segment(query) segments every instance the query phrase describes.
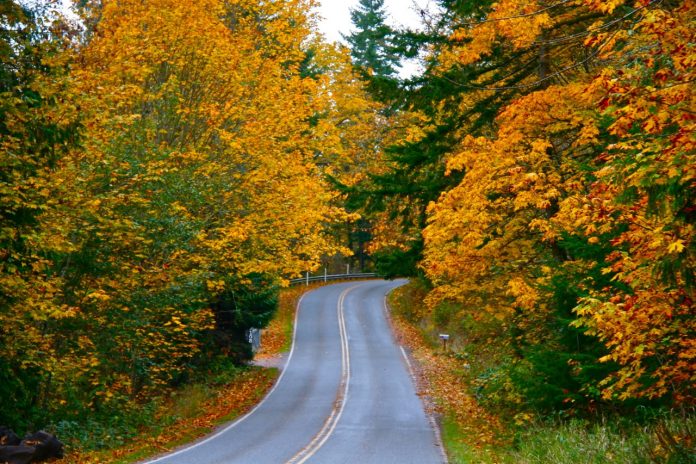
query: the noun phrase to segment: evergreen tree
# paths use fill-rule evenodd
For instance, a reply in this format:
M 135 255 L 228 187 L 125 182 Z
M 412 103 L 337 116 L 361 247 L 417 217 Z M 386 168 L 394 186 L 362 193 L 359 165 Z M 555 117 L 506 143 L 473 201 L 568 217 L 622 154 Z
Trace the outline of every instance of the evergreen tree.
M 360 0 L 358 8 L 351 10 L 351 20 L 357 31 L 344 37 L 350 45 L 352 57 L 356 65 L 369 71 L 373 74 L 380 77 L 393 77 L 396 73 L 396 69 L 399 65 L 399 58 L 394 52 L 394 48 L 392 44 L 394 32 L 389 26 L 385 24 L 386 14 L 384 7 L 384 0 Z
M 378 87 L 373 80 L 371 87 L 378 98 L 391 97 L 395 106 L 417 110 L 428 118 L 424 128 L 427 135 L 418 140 L 386 148 L 391 165 L 388 171 L 370 177 L 370 181 L 350 191 L 350 199 L 370 214 L 386 212 L 411 240 L 395 250 L 385 249 L 372 256 L 379 271 L 386 276 L 419 274 L 418 263 L 422 257 L 423 242 L 418 233 L 426 226 L 428 204 L 458 183 L 463 173 L 445 174 L 444 158 L 454 151 L 465 135 L 480 136 L 488 134 L 495 125 L 495 117 L 503 107 L 516 98 L 563 80 L 563 73 L 550 73 L 551 57 L 571 69 L 581 68 L 588 57 L 571 46 L 587 23 L 597 19 L 597 14 L 576 15 L 564 22 L 540 44 L 535 42 L 520 48 L 508 47 L 500 39 L 492 46 L 485 60 L 445 65 L 453 46 L 450 36 L 453 30 L 466 30 L 486 18 L 494 2 L 490 0 L 439 0 L 439 11 L 430 18 L 431 23 L 425 32 L 400 31 L 391 35 L 392 53 L 413 56 L 416 50 L 429 50 L 426 68 L 422 74 L 385 91 L 384 84 Z M 472 46 L 472 37 L 466 37 L 459 45 L 462 49 Z M 551 16 L 566 14 L 566 9 L 549 9 Z

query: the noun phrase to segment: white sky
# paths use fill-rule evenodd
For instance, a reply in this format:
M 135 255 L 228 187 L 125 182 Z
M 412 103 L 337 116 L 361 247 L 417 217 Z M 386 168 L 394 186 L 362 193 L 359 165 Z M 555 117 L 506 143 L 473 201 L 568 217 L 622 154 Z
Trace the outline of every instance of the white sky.
M 350 9 L 354 9 L 358 4 L 358 0 L 318 0 L 319 5 L 317 9 L 320 17 L 319 29 L 329 42 L 343 41 L 341 35 L 351 33 L 352 25 L 350 15 Z M 388 15 L 388 24 L 392 26 L 406 26 L 415 28 L 421 25 L 417 9 L 428 9 L 429 0 L 385 0 L 385 5 Z M 62 10 L 68 13 L 72 0 L 59 0 L 63 6 Z M 19 0 L 28 3 L 40 0 Z
M 349 34 L 352 29 L 352 24 L 349 11 L 356 8 L 359 0 L 319 0 L 318 12 L 320 17 L 319 29 L 329 42 L 343 41 L 341 34 Z M 431 2 L 427 0 L 385 0 L 384 4 L 387 12 L 387 24 L 396 27 L 403 27 L 420 28 L 421 20 L 418 10 L 423 9 L 427 11 Z M 419 72 L 420 66 L 417 60 L 411 60 L 402 64 L 402 68 L 399 74 L 403 77 L 409 77 Z
M 352 26 L 350 15 L 350 10 L 356 8 L 358 4 L 358 0 L 319 0 L 318 12 L 322 19 L 319 24 L 319 28 L 329 42 L 342 41 L 341 34 L 347 34 L 351 32 Z M 388 24 L 392 26 L 403 26 L 418 27 L 420 24 L 420 17 L 416 10 L 419 6 L 425 8 L 429 0 L 385 0 L 385 8 L 388 14 Z

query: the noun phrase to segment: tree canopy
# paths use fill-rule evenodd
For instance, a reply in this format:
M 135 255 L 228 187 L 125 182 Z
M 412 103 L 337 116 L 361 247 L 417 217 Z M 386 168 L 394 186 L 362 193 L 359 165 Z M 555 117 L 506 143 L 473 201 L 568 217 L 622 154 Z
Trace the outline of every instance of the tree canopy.
M 362 157 L 356 150 L 367 133 L 373 104 L 364 98 L 364 86 L 347 63 L 346 52 L 317 43 L 309 17 L 310 3 L 303 0 L 257 2 L 252 0 L 185 2 L 170 0 L 116 0 L 82 4 L 88 31 L 75 31 L 56 9 L 37 13 L 14 2 L 3 2 L 0 65 L 1 196 L 0 335 L 0 395 L 15 407 L 0 409 L 0 422 L 20 428 L 53 420 L 77 420 L 87 411 L 90 415 L 137 407 L 225 357 L 242 363 L 252 355 L 244 331 L 267 324 L 275 310 L 278 289 L 289 278 L 317 268 L 325 256 L 348 252 L 332 229 L 350 219 L 325 177 L 330 168 L 347 176 L 344 167 Z
M 428 311 L 455 321 L 496 351 L 496 368 L 477 379 L 478 393 L 517 410 L 574 411 L 639 404 L 692 405 L 696 394 L 695 242 L 694 9 L 693 0 L 497 0 L 439 0 L 420 31 L 396 31 L 389 27 L 383 0 L 362 0 L 351 15 L 356 31 L 346 37 L 351 50 L 321 42 L 312 18 L 313 0 L 112 0 L 76 2 L 80 26 L 67 21 L 51 1 L 34 8 L 11 0 L 0 3 L 0 346 L 0 397 L 13 408 L 0 407 L 0 422 L 19 428 L 138 408 L 225 359 L 242 364 L 252 356 L 244 331 L 266 325 L 275 312 L 279 288 L 301 273 L 315 270 L 331 256 L 356 254 L 367 264 L 367 251 L 382 276 L 419 275 L 428 282 Z M 401 58 L 424 55 L 424 72 L 406 81 L 396 76 Z

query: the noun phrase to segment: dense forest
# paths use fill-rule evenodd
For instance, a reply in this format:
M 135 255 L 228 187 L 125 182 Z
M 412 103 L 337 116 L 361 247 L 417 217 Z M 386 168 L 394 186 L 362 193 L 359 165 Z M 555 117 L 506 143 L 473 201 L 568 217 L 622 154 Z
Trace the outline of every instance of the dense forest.
M 346 187 L 350 203 L 359 204 L 372 224 L 371 254 L 382 275 L 413 275 L 403 315 L 434 343 L 438 333 L 453 333 L 453 350 L 442 369 L 456 373 L 441 390 L 444 408 L 453 417 L 466 415 L 470 402 L 458 403 L 457 395 L 466 390 L 483 409 L 520 431 L 539 419 L 586 417 L 601 422 L 611 416 L 638 418 L 667 410 L 690 416 L 696 395 L 695 243 L 696 183 L 694 92 L 694 4 L 690 1 L 501 0 L 497 1 L 439 1 L 436 11 L 422 11 L 423 31 L 384 30 L 385 19 L 382 1 L 362 0 L 361 11 L 388 46 L 384 51 L 353 48 L 354 61 L 361 64 L 372 94 L 394 113 L 412 112 L 412 137 L 383 148 L 384 170 L 369 175 L 359 186 Z M 422 54 L 425 65 L 422 74 L 404 82 L 395 82 L 390 73 L 391 53 L 406 57 Z M 675 438 L 664 432 L 662 457 L 681 447 L 693 447 L 693 430 Z
M 393 92 L 388 73 L 373 65 L 367 75 L 378 74 L 370 89 L 396 113 L 404 107 L 415 114 L 417 136 L 385 148 L 383 169 L 349 191 L 353 202 L 361 203 L 374 222 L 372 248 L 377 267 L 385 274 L 423 274 L 431 288 L 426 301 L 431 310 L 454 304 L 457 321 L 491 330 L 491 341 L 512 355 L 512 370 L 522 377 L 553 366 L 564 374 L 553 378 L 568 384 L 551 386 L 542 401 L 558 406 L 565 401 L 653 399 L 676 405 L 693 403 L 695 394 L 694 243 L 695 194 L 693 65 L 694 5 L 690 2 L 563 1 L 559 2 L 515 1 L 488 2 L 446 1 L 428 21 L 425 33 L 393 31 L 390 48 L 407 56 L 411 48 L 427 49 L 425 72 L 402 85 L 406 92 Z M 369 59 L 389 63 L 389 54 L 365 53 L 363 67 L 370 67 Z M 362 1 L 366 12 L 381 2 Z
M 21 430 L 126 416 L 224 363 L 244 364 L 252 355 L 245 331 L 268 324 L 275 313 L 279 291 L 291 279 L 341 255 L 386 277 L 408 276 L 420 295 L 405 319 L 423 331 L 456 333 L 449 359 L 465 381 L 453 388 L 472 393 L 483 408 L 522 426 L 535 417 L 635 416 L 640 409 L 692 416 L 696 393 L 696 174 L 694 76 L 696 32 L 693 0 L 438 0 L 417 31 L 389 27 L 382 0 L 362 0 L 352 14 L 355 31 L 345 38 L 350 48 L 326 43 L 317 31 L 312 0 L 82 0 L 74 3 L 76 18 L 67 18 L 54 2 L 1 1 L 0 9 L 0 423 Z M 398 77 L 403 59 L 420 59 L 422 70 L 411 78 Z
M 330 171 L 347 183 L 360 145 L 374 136 L 378 108 L 368 98 L 345 52 L 321 43 L 311 32 L 306 1 L 92 1 L 77 5 L 81 20 L 73 25 L 49 2 L 32 9 L 13 1 L 2 3 L 0 130 L 2 134 L 0 308 L 0 398 L 0 423 L 22 429 L 62 420 L 76 420 L 91 414 L 125 414 L 222 358 L 242 362 L 252 355 L 244 334 L 249 327 L 264 327 L 274 312 L 278 289 L 288 278 L 318 267 L 321 257 L 346 252 L 335 229 L 353 220 L 325 179 Z

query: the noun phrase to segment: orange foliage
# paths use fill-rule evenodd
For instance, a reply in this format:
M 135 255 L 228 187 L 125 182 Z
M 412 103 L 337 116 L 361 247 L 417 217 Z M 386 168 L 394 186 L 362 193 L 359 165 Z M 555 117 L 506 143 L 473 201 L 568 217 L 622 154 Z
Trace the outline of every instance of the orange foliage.
M 693 110 L 696 104 L 693 84 L 696 53 L 691 45 L 696 38 L 693 1 L 685 1 L 672 11 L 657 9 L 649 11 L 635 27 L 636 37 L 626 48 L 610 52 L 618 62 L 638 59 L 631 65 L 608 68 L 591 85 L 603 94 L 601 104 L 613 122 L 608 130 L 614 139 L 598 159 L 595 181 L 585 196 L 574 195 L 562 204 L 556 220 L 564 230 L 580 226 L 590 241 L 597 234 L 610 230 L 620 231 L 611 242 L 612 248 L 603 271 L 622 286 L 594 290 L 578 305 L 579 322 L 604 341 L 611 351 L 603 360 L 615 360 L 622 368 L 604 382 L 606 398 L 616 394 L 621 398 L 673 395 L 674 401 L 688 403 L 696 400 L 696 293 L 696 230 L 693 219 L 693 200 L 696 187 L 696 125 Z
M 451 156 L 447 165 L 449 170 L 467 170 L 464 180 L 429 207 L 429 225 L 423 232 L 426 244 L 424 266 L 436 287 L 429 297 L 431 304 L 447 299 L 461 302 L 468 308 L 496 313 L 502 316 L 512 314 L 515 306 L 529 310 L 543 303 L 532 287 L 545 279 L 544 273 L 532 274 L 529 269 L 551 259 L 539 252 L 533 231 L 538 230 L 551 235 L 548 219 L 560 195 L 578 188 L 580 180 L 572 174 L 572 166 L 559 164 L 555 145 L 559 143 L 559 134 L 576 134 L 574 145 L 579 152 L 594 139 L 596 132 L 582 114 L 588 100 L 583 84 L 564 87 L 551 87 L 515 101 L 497 119 L 500 129 L 495 140 L 467 137 L 462 144 L 462 151 Z
M 312 120 L 331 111 L 320 127 L 337 137 L 348 158 L 355 157 L 359 136 L 341 125 L 342 115 L 353 111 L 354 128 L 369 129 L 374 110 L 340 52 L 323 54 L 319 76 L 305 76 L 303 67 L 313 35 L 309 1 L 203 0 L 109 0 L 88 3 L 88 30 L 79 46 L 66 39 L 36 62 L 57 72 L 44 76 L 38 67 L 25 86 L 46 101 L 37 106 L 2 92 L 3 121 L 11 135 L 0 140 L 3 171 L 0 186 L 3 215 L 30 212 L 28 223 L 0 229 L 0 333 L 8 367 L 0 374 L 32 380 L 28 403 L 57 417 L 76 418 L 84 411 L 101 411 L 135 405 L 163 392 L 201 360 L 217 353 L 201 353 L 210 330 L 216 326 L 212 309 L 221 294 L 249 285 L 257 275 L 272 285 L 319 265 L 322 256 L 349 252 L 332 237 L 331 227 L 353 217 L 340 208 L 340 196 L 330 188 L 315 157 L 320 137 Z M 67 139 L 40 147 L 29 146 L 40 122 Z M 331 99 L 332 93 L 342 94 L 340 103 Z
M 518 314 L 542 321 L 550 311 L 549 280 L 554 276 L 583 274 L 586 278 L 577 284 L 586 297 L 577 301 L 575 325 L 604 342 L 609 354 L 598 361 L 616 361 L 621 367 L 602 382 L 604 398 L 669 397 L 676 403 L 692 403 L 696 381 L 696 326 L 695 309 L 696 267 L 693 210 L 696 175 L 694 109 L 694 4 L 688 0 L 669 6 L 640 0 L 628 14 L 637 20 L 609 33 L 603 23 L 588 26 L 584 33 L 587 52 L 597 54 L 599 71 L 593 75 L 577 70 L 557 73 L 558 83 L 513 100 L 496 118 L 495 136 L 465 137 L 458 152 L 448 158 L 447 169 L 465 171 L 464 180 L 429 206 L 429 223 L 423 233 L 426 245 L 423 267 L 436 286 L 428 299 L 433 305 L 444 300 L 460 302 L 468 313 L 486 311 L 504 320 Z M 514 18 L 542 9 L 541 2 L 498 2 L 487 20 L 454 33 L 452 47 L 456 52 L 460 40 L 474 37 L 457 58 L 462 64 L 480 60 L 501 37 L 517 48 L 543 38 L 543 30 L 549 26 L 542 12 L 529 21 Z M 598 286 L 591 273 L 599 264 L 591 258 L 580 257 L 564 243 L 569 239 L 584 241 L 587 246 L 607 246 L 603 274 L 613 276 L 612 285 Z M 624 2 L 571 2 L 566 6 L 587 7 L 595 14 L 613 14 Z

